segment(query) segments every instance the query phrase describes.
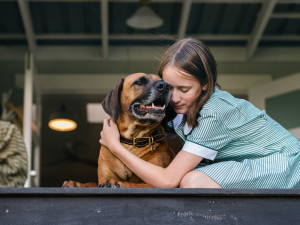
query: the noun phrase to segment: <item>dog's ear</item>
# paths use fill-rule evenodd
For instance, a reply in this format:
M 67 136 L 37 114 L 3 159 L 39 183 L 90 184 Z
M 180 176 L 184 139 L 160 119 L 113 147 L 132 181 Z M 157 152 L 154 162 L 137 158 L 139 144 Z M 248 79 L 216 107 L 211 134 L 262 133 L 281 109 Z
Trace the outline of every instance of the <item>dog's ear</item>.
M 110 91 L 102 102 L 102 106 L 105 112 L 110 115 L 113 119 L 113 121 L 116 121 L 118 117 L 120 108 L 120 98 L 123 86 L 124 80 L 125 79 L 121 79 L 115 86 L 113 90 Z
M 176 113 L 171 105 L 172 104 L 168 104 L 167 108 L 166 106 L 166 111 L 165 116 L 161 123 L 161 125 L 165 128 L 167 127 L 167 123 L 170 121 L 171 121 L 176 117 L 177 113 Z

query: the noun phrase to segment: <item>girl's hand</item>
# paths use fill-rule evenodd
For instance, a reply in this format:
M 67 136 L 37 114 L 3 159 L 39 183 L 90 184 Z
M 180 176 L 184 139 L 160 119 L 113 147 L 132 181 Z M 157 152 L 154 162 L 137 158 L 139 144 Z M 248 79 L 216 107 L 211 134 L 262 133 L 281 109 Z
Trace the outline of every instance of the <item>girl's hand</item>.
M 100 134 L 101 135 L 101 139 L 99 140 L 100 144 L 105 146 L 111 151 L 114 153 L 114 149 L 115 150 L 119 149 L 115 147 L 119 144 L 120 145 L 121 145 L 120 140 L 120 135 L 117 124 L 110 119 L 104 119 L 103 124 L 103 128 Z

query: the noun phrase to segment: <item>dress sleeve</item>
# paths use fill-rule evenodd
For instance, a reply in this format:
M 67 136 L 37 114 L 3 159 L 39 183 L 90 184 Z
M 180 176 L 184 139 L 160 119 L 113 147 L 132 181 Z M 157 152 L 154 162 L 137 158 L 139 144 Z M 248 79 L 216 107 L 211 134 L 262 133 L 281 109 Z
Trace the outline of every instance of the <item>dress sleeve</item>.
M 182 150 L 189 152 L 210 160 L 214 160 L 219 150 L 228 144 L 232 139 L 228 130 L 224 125 L 218 118 L 217 114 L 210 110 L 205 110 L 203 109 L 198 120 L 199 125 L 190 132 L 187 136 L 187 138 Z

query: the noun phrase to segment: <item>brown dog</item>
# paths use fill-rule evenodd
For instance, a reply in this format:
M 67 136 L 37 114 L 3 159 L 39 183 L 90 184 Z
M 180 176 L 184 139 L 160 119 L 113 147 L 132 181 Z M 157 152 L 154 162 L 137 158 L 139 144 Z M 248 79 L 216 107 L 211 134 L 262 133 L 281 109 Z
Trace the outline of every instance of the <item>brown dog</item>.
M 104 109 L 112 118 L 117 123 L 120 133 L 122 145 L 131 152 L 144 160 L 156 165 L 163 167 L 167 167 L 174 157 L 174 154 L 168 146 L 165 132 L 161 124 L 171 120 L 176 114 L 169 105 L 170 97 L 170 93 L 169 88 L 166 82 L 162 81 L 160 77 L 156 75 L 149 75 L 142 73 L 136 73 L 128 76 L 120 81 L 115 87 L 106 97 L 102 103 Z M 98 185 L 95 183 L 87 183 L 83 184 L 78 182 L 70 181 L 65 181 L 63 187 L 119 187 L 152 187 L 146 184 L 129 169 L 104 146 L 101 146 L 98 162 Z

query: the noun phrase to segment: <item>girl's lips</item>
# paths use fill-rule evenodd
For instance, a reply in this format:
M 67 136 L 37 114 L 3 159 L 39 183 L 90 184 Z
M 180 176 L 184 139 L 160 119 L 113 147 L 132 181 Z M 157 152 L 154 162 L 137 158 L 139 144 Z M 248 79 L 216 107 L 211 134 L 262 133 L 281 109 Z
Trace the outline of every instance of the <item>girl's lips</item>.
M 175 105 L 174 108 L 178 109 L 179 108 L 183 107 L 183 105 Z

